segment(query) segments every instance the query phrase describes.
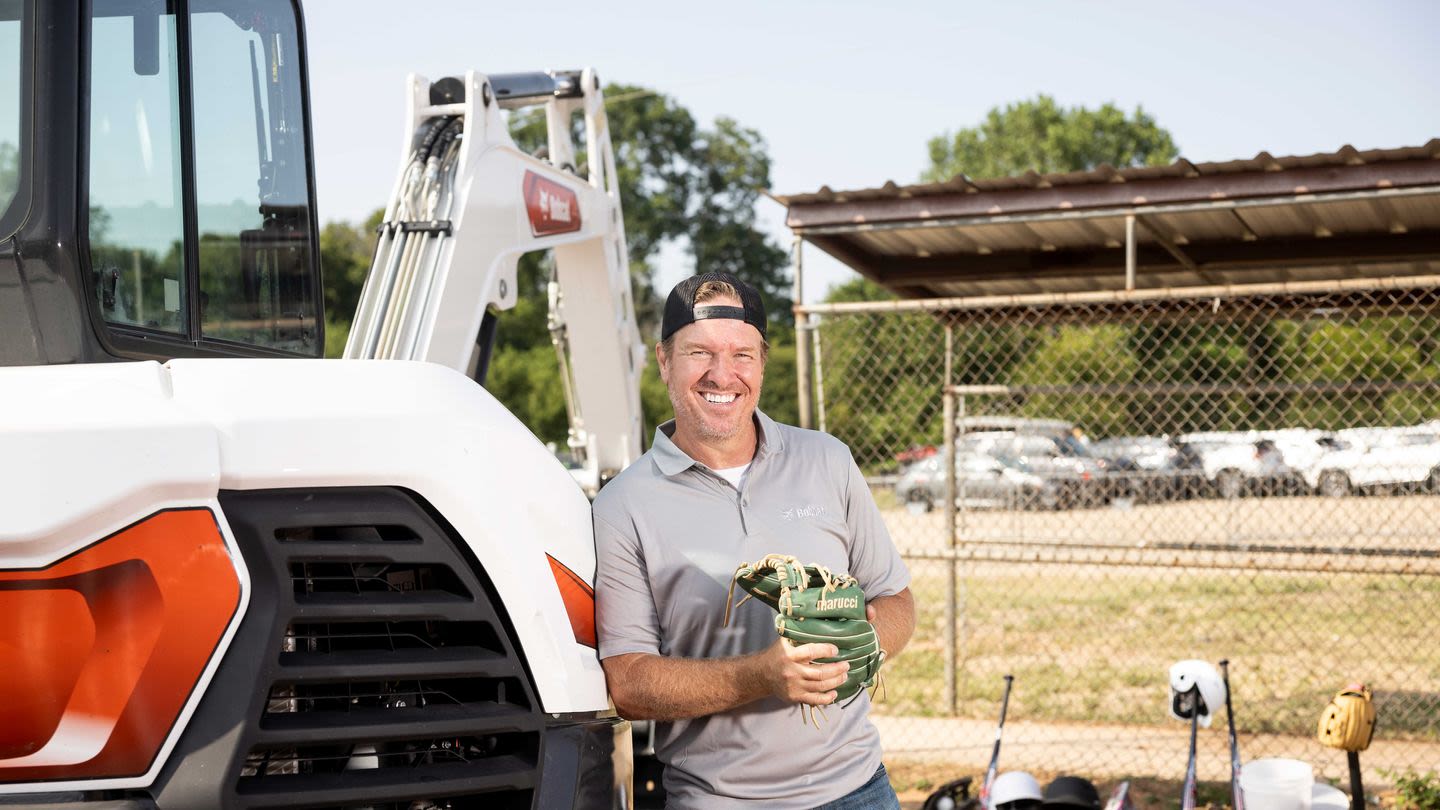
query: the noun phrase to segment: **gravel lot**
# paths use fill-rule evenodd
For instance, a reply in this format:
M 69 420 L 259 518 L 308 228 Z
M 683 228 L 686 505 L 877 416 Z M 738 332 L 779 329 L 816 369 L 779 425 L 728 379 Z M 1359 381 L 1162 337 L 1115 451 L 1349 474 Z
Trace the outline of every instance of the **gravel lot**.
M 1233 500 L 1199 499 L 1158 504 L 1114 504 L 1100 508 L 1059 511 L 961 510 L 956 516 L 962 556 L 992 561 L 1105 562 L 1135 565 L 1196 565 L 1230 567 L 1440 574 L 1440 495 L 1399 495 L 1395 496 L 1238 498 Z M 922 557 L 945 551 L 948 541 L 941 510 L 915 516 L 901 506 L 884 509 L 885 519 L 901 552 Z

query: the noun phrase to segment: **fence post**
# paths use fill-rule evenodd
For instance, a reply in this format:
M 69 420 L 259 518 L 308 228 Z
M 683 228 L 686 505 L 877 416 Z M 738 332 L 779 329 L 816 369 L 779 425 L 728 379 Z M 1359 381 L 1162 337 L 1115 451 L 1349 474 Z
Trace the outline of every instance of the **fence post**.
M 948 548 L 951 552 L 947 560 L 944 654 L 945 703 L 951 716 L 958 712 L 957 686 L 958 618 L 956 539 L 956 497 L 957 493 L 956 464 L 958 460 L 956 442 L 956 393 L 953 387 L 953 324 L 947 322 L 945 336 L 945 360 L 942 415 L 943 421 L 943 446 L 942 461 L 945 477 L 944 500 L 944 523 Z
M 813 343 L 813 356 L 811 360 L 815 385 L 815 391 L 814 402 L 819 431 L 827 433 L 826 410 L 826 402 L 824 384 L 824 376 L 821 325 L 824 319 L 817 317 L 811 328 Z

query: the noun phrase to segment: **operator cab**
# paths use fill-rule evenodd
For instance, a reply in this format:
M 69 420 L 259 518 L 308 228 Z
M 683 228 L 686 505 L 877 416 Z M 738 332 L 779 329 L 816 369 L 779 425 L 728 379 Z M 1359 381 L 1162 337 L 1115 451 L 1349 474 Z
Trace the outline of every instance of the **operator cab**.
M 0 0 L 0 366 L 206 356 L 323 356 L 323 323 L 302 21 L 298 5 L 286 0 Z

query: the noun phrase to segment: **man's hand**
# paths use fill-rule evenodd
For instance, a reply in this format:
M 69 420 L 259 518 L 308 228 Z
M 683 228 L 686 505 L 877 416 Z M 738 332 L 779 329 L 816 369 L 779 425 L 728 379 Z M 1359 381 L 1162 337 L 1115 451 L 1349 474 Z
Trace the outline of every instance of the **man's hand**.
M 887 660 L 893 660 L 907 644 L 913 634 L 915 625 L 915 609 L 913 595 L 908 587 L 898 593 L 890 596 L 876 597 L 868 601 L 866 607 L 867 618 L 876 629 L 880 642 L 881 649 L 885 651 Z
M 685 659 L 646 654 L 626 654 L 602 660 L 612 698 L 621 716 L 631 720 L 673 720 L 710 715 L 738 707 L 772 695 L 790 703 L 824 706 L 836 701 L 836 690 L 845 680 L 850 665 L 844 662 L 821 664 L 814 660 L 838 654 L 834 644 L 794 645 L 778 637 L 775 643 L 758 653 L 718 659 Z
M 728 658 L 692 659 L 635 653 L 615 656 L 602 661 L 611 695 L 620 714 L 627 719 L 674 720 L 704 716 L 729 710 L 772 695 L 791 703 L 826 706 L 836 700 L 836 689 L 846 681 L 848 663 L 819 664 L 815 660 L 839 654 L 836 645 L 825 643 L 794 645 L 783 639 L 779 639 L 761 652 Z M 867 603 L 867 615 L 887 656 L 892 657 L 907 643 L 914 629 L 914 602 L 908 588 L 895 595 L 875 598 Z
M 815 663 L 815 659 L 838 656 L 838 648 L 831 644 L 815 644 L 793 645 L 786 639 L 780 638 L 762 654 L 768 685 L 772 694 L 787 702 L 821 706 L 832 704 L 838 695 L 835 690 L 845 682 L 849 667 L 848 662 Z

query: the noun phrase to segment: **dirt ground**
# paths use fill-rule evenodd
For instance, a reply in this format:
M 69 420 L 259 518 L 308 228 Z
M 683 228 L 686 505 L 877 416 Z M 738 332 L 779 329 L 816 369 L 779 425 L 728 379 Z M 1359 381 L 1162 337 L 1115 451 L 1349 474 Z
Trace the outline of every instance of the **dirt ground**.
M 960 551 L 970 578 L 1014 580 L 1017 564 L 1048 562 L 1037 577 L 1102 565 L 1110 577 L 1155 577 L 1156 566 L 1230 569 L 1397 574 L 1424 579 L 1440 575 L 1440 497 L 1411 493 L 1407 496 L 1297 497 L 1131 504 L 1054 512 L 1012 512 L 972 509 L 958 514 Z M 1177 807 L 1189 734 L 1182 724 L 1134 726 L 1027 721 L 1007 725 L 1002 770 L 1017 768 L 1039 775 L 1082 774 L 1101 784 L 1103 797 L 1118 780 L 1130 780 L 1139 797 L 1135 807 Z M 994 740 L 994 721 L 873 715 L 886 743 L 888 766 L 905 807 L 918 809 L 933 787 L 964 775 L 981 778 Z M 898 506 L 883 510 L 892 535 L 917 571 L 933 572 L 938 562 L 916 565 L 916 559 L 942 559 L 950 542 L 940 511 L 915 516 Z M 1309 760 L 1319 780 L 1348 787 L 1344 753 L 1323 748 L 1310 736 L 1241 735 L 1240 750 Z M 1381 797 L 1391 780 L 1380 771 L 1404 771 L 1420 762 L 1440 762 L 1440 742 L 1391 741 L 1380 736 L 1362 757 L 1369 795 Z M 1201 801 L 1228 807 L 1228 756 L 1223 728 L 1202 730 L 1200 746 Z M 1122 657 L 1145 657 L 1145 651 L 1121 648 L 1112 651 Z M 1373 597 L 1354 605 L 1378 607 Z M 1259 666 L 1253 650 L 1246 666 Z
M 1106 784 L 1138 778 L 1178 785 L 1183 778 L 1188 750 L 1188 728 L 1182 723 L 1157 727 L 1007 722 L 1002 747 L 1001 770 L 1025 770 L 1037 774 L 1075 773 Z M 928 718 L 897 718 L 872 715 L 887 753 L 887 769 L 892 770 L 892 782 L 907 790 L 924 790 L 954 778 L 982 775 L 991 755 L 995 730 L 993 721 Z M 1321 746 L 1313 737 L 1292 737 L 1276 735 L 1241 735 L 1238 740 L 1243 762 L 1253 758 L 1246 751 L 1260 750 L 1309 762 L 1314 768 L 1317 780 L 1344 786 L 1349 776 L 1344 753 Z M 1379 788 L 1390 785 L 1389 772 L 1401 772 L 1420 763 L 1440 763 L 1440 743 L 1395 741 L 1377 737 L 1361 758 L 1366 784 Z M 1201 780 L 1227 786 L 1229 778 L 1229 751 L 1225 728 L 1202 729 L 1197 739 L 1197 772 Z M 918 750 L 916 738 L 956 742 L 927 750 Z M 1113 758 L 1102 756 L 1105 748 L 1116 753 Z

